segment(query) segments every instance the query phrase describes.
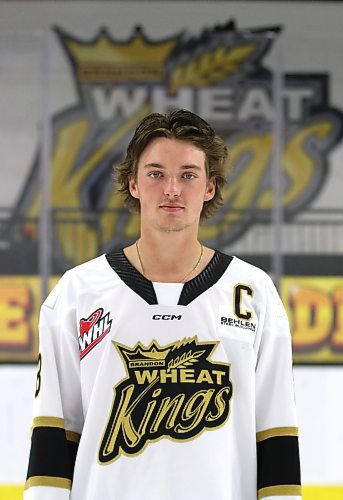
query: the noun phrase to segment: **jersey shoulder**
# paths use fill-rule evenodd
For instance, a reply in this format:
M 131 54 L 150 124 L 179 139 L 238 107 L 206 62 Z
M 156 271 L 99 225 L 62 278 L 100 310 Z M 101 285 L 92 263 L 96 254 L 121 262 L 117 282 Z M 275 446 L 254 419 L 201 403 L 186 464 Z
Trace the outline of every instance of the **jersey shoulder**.
M 255 291 L 259 291 L 259 297 L 263 297 L 270 311 L 273 311 L 273 314 L 281 318 L 288 318 L 280 296 L 272 279 L 265 271 L 260 268 L 235 257 L 233 260 L 233 266 L 232 270 L 235 274 L 235 277 L 243 282 L 251 285 Z
M 65 274 L 68 274 L 69 276 L 80 275 L 90 273 L 96 273 L 105 271 L 109 270 L 105 255 L 105 254 L 99 256 L 78 265 L 68 270 Z
M 120 279 L 118 277 L 108 264 L 104 254 L 100 256 L 85 262 L 66 271 L 61 277 L 42 305 L 45 306 L 53 310 L 62 295 L 65 299 L 71 300 L 81 292 L 87 290 L 98 290 L 109 280 L 113 280 L 113 284 Z
M 236 256 L 234 256 L 227 272 L 239 280 L 247 280 L 263 286 L 268 286 L 273 283 L 271 278 L 267 272 L 256 266 L 243 260 Z

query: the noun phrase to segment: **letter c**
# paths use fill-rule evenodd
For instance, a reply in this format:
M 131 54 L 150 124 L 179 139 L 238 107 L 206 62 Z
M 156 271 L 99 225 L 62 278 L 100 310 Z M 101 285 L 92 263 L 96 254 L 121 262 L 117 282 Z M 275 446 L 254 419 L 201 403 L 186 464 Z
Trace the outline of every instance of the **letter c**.
M 237 317 L 241 319 L 249 320 L 252 316 L 252 312 L 248 311 L 243 312 L 241 308 L 242 294 L 244 292 L 248 294 L 251 298 L 253 295 L 253 291 L 251 287 L 247 285 L 241 284 L 235 286 L 234 291 L 234 312 Z

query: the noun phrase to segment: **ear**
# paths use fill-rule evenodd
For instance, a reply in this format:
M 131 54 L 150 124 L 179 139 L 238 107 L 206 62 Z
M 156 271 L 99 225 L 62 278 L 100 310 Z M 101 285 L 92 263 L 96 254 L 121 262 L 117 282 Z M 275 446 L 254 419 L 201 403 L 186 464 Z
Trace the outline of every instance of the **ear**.
M 204 197 L 204 202 L 209 201 L 215 196 L 216 188 L 216 181 L 215 177 L 213 177 L 208 181 Z
M 132 197 L 139 199 L 139 192 L 137 183 L 134 178 L 131 177 L 129 180 L 129 190 Z

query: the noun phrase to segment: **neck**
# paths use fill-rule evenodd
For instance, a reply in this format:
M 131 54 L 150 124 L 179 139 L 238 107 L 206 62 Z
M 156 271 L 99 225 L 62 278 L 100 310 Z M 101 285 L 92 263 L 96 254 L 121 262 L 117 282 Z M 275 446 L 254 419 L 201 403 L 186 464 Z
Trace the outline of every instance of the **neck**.
M 141 237 L 138 242 L 139 254 L 141 263 L 137 257 L 140 270 L 149 279 L 153 281 L 168 282 L 180 282 L 187 278 L 189 273 L 189 279 L 193 278 L 199 272 L 198 267 L 201 271 L 201 266 L 203 257 L 202 252 L 202 248 L 197 238 L 197 234 L 191 234 L 187 231 L 159 233 L 149 231 L 149 235 L 142 229 Z M 196 270 L 194 268 L 202 256 Z M 141 268 L 143 264 L 143 271 Z

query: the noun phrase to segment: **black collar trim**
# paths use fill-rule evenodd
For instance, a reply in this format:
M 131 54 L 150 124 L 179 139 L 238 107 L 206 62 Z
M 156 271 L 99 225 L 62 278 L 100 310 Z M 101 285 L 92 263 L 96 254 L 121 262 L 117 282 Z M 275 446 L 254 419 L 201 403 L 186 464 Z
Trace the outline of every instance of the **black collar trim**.
M 188 305 L 196 298 L 215 284 L 222 276 L 231 262 L 233 258 L 216 250 L 214 255 L 209 263 L 201 273 L 191 280 L 184 284 L 179 300 L 178 305 Z M 129 287 L 150 305 L 158 305 L 157 299 L 152 282 L 143 276 L 129 261 L 125 255 L 123 250 L 119 250 L 105 255 L 108 262 L 111 267 L 125 283 Z
M 154 288 L 152 282 L 143 276 L 128 260 L 123 250 L 121 250 L 106 254 L 106 259 L 112 268 L 124 282 L 129 287 L 150 305 L 158 304 Z
M 218 251 L 215 251 L 214 255 L 209 263 L 200 274 L 191 280 L 185 283 L 181 293 L 178 305 L 188 305 L 196 298 L 215 284 L 222 276 L 234 258 Z

